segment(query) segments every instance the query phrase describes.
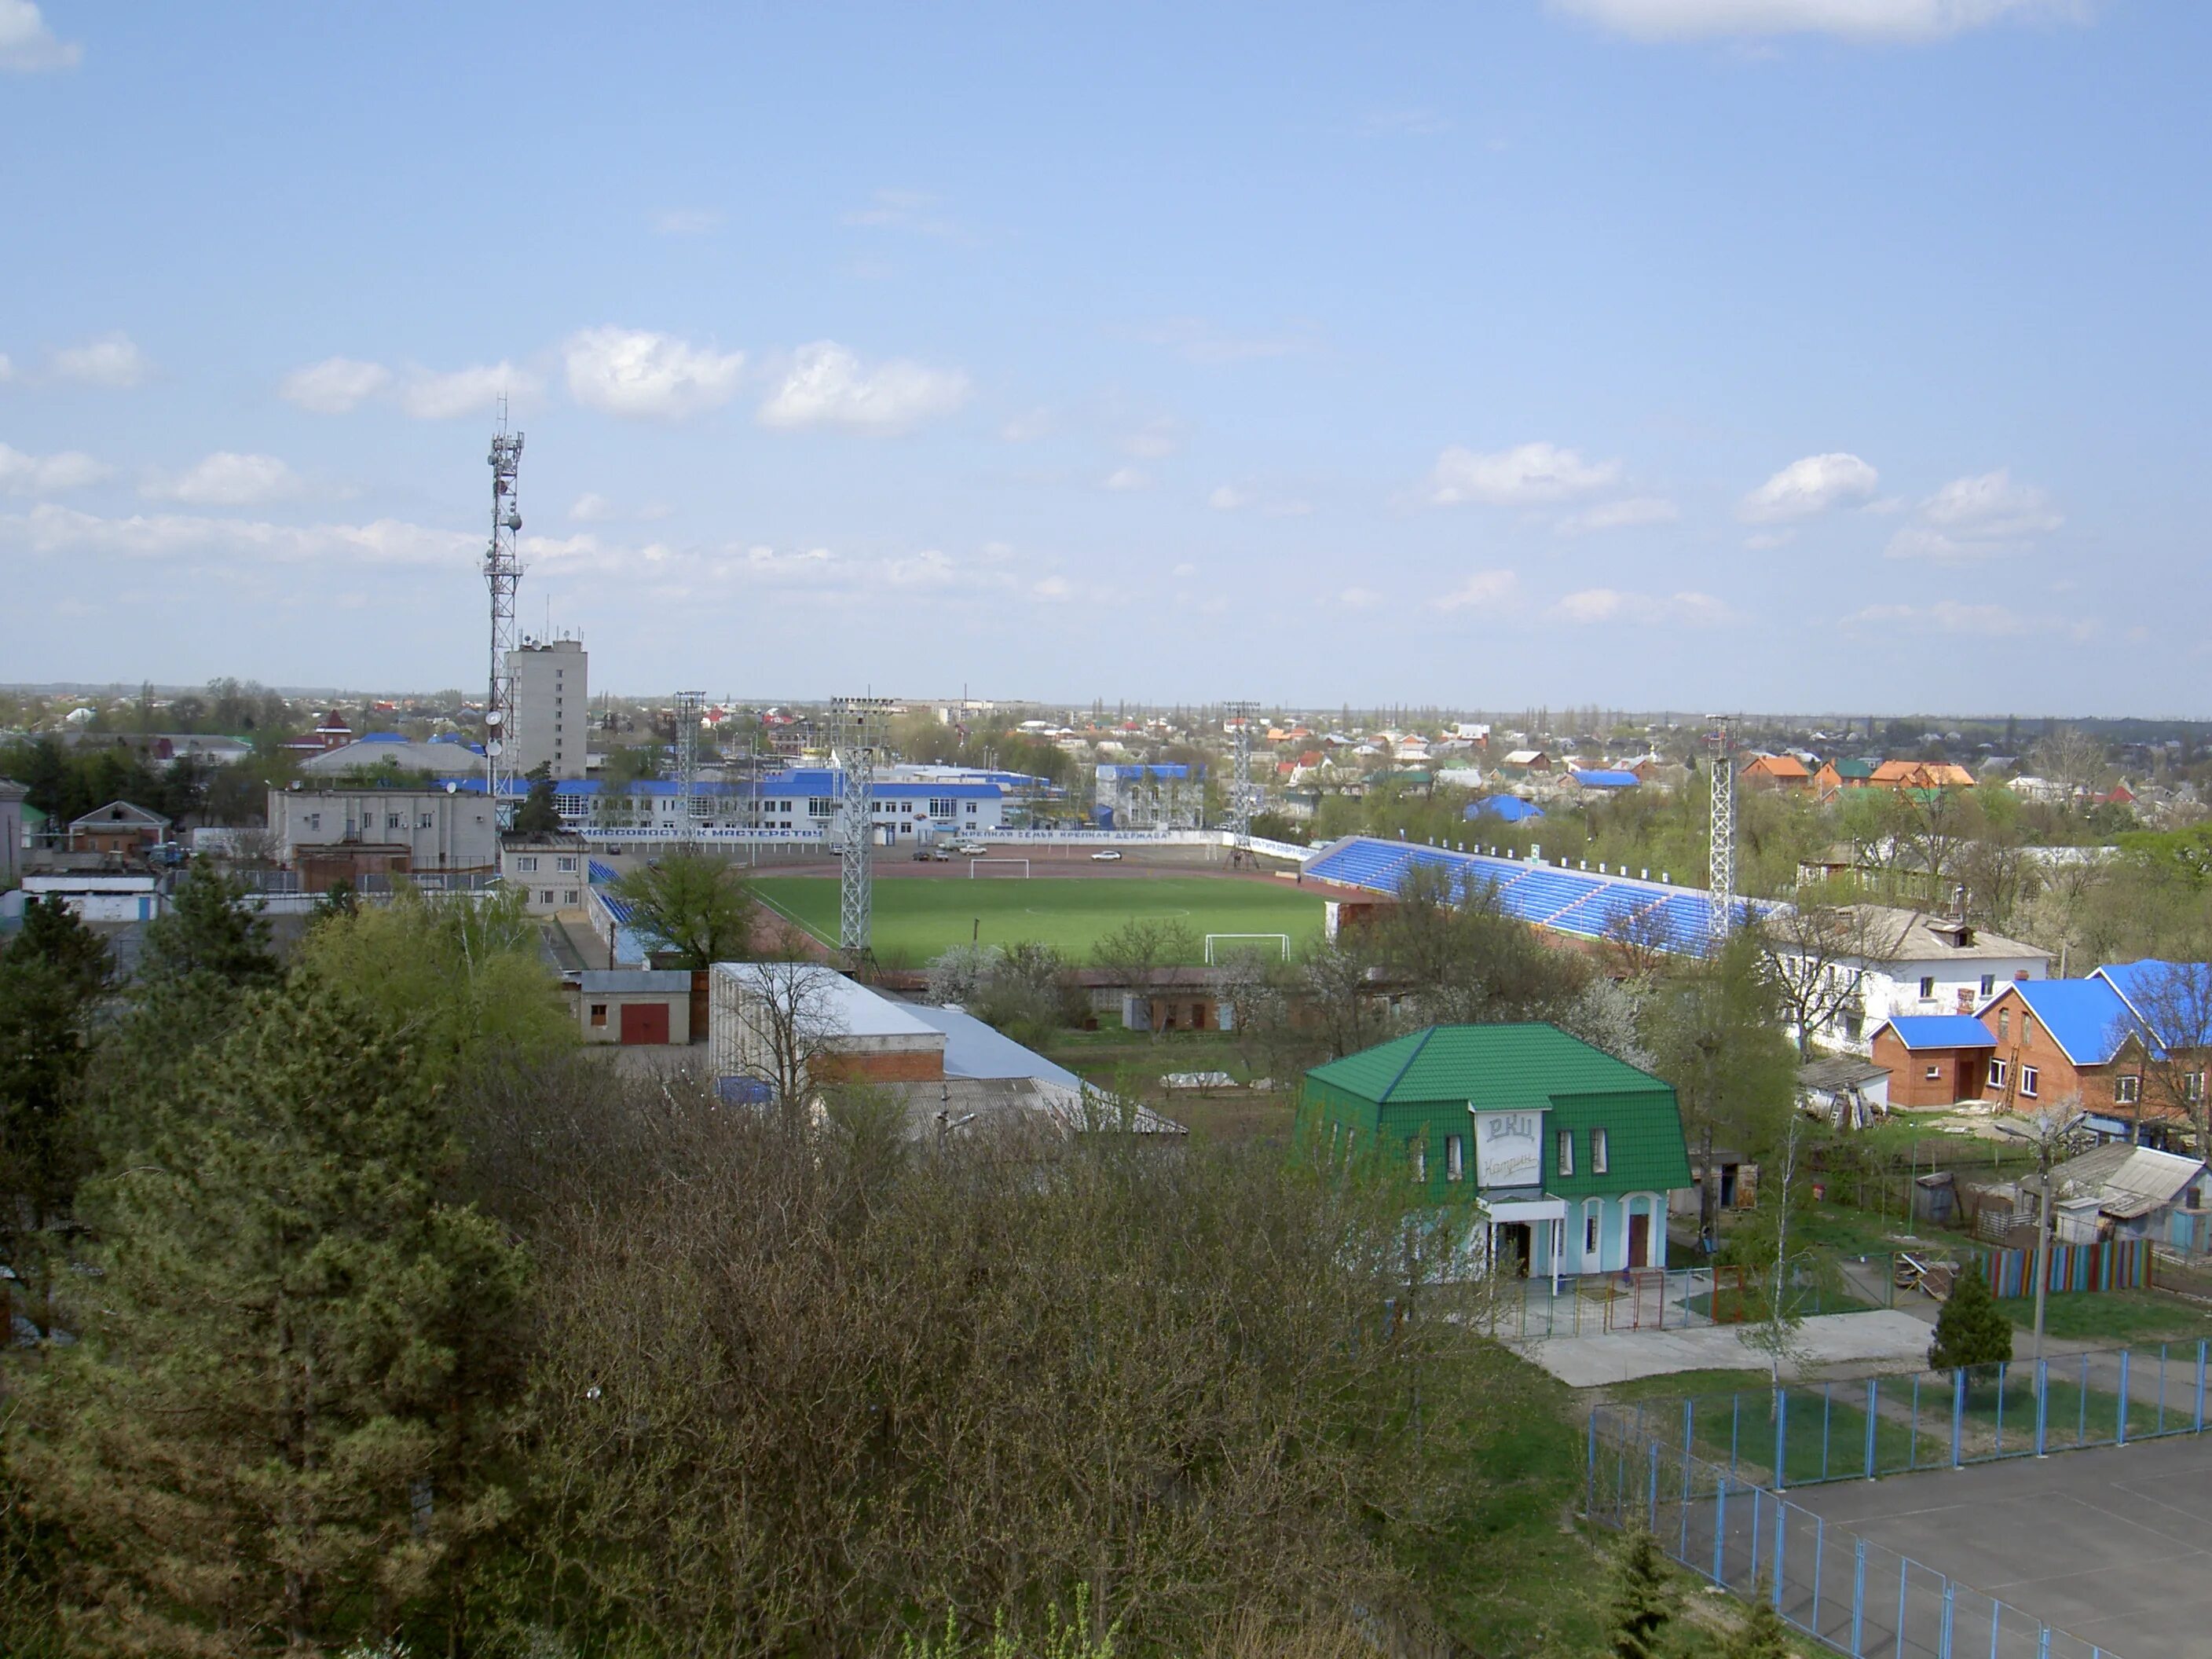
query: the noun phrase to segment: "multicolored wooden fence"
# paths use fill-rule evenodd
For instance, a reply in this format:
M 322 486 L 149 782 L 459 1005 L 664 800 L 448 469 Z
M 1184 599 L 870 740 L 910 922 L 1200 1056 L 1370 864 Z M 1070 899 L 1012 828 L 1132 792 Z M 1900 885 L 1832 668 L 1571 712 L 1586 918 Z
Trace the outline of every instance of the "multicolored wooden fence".
M 2104 1241 L 2092 1244 L 2051 1244 L 2047 1289 L 2051 1293 L 2148 1288 L 2150 1285 L 2151 1244 L 2147 1239 Z M 2001 1297 L 2019 1297 L 2033 1294 L 2035 1252 L 2032 1248 L 1981 1251 L 1984 1273 L 1994 1294 Z

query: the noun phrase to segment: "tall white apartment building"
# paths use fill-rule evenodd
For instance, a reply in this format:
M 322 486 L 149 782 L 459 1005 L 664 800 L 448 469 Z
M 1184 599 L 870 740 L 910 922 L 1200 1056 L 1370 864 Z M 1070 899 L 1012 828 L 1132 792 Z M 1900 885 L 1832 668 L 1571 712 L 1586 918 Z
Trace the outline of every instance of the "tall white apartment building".
M 585 775 L 588 712 L 587 656 L 580 639 L 562 639 L 550 641 L 527 641 L 509 653 L 508 666 L 512 684 L 507 761 L 517 778 L 549 762 L 555 779 L 580 778 Z

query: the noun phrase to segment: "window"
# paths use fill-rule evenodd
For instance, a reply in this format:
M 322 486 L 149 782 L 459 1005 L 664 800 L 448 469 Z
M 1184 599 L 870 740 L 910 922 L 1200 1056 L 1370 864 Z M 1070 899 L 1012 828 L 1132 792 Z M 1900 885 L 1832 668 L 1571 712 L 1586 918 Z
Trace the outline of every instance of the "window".
M 1464 1178 L 1464 1137 L 1456 1133 L 1445 1136 L 1446 1176 L 1449 1182 L 1459 1182 Z
M 428 811 L 418 814 L 417 828 L 422 830 L 429 830 L 434 827 L 434 815 Z
M 1924 1080 L 1931 1083 L 1938 1081 L 1940 1078 L 1940 1066 L 1931 1064 L 1925 1066 L 1923 1075 Z
M 2005 1085 L 2008 1074 L 2008 1063 L 2002 1060 L 1993 1060 L 1989 1066 L 1989 1085 L 1991 1089 L 2002 1090 Z
M 2024 1012 L 2022 1020 L 2021 1040 L 2022 1047 L 2032 1047 L 2034 1037 L 2034 1024 L 2032 1017 Z
M 563 890 L 563 904 L 571 907 L 576 906 L 580 902 L 580 890 L 571 889 Z
M 2199 1103 L 2204 1098 L 2205 1073 L 2200 1071 L 2185 1074 L 2183 1079 L 2183 1092 L 2185 1099 L 2191 1103 Z
M 1981 997 L 1985 999 L 1993 995 L 1996 979 L 1995 974 L 1985 974 L 1980 977 L 1979 994 Z
M 607 1023 L 607 1006 L 604 1004 L 592 1004 L 590 1007 L 590 1024 L 594 1027 L 604 1027 Z
M 1586 1255 L 1595 1255 L 1599 1248 L 1600 1220 L 1599 1212 L 1593 1209 L 1586 1213 L 1584 1252 Z
M 1936 981 L 1933 975 L 1923 975 L 1919 981 L 1919 996 L 1923 1000 L 1932 1000 L 1936 994 Z
M 1557 1138 L 1556 1174 L 1562 1177 L 1573 1176 L 1574 1171 L 1573 1140 L 1572 1131 L 1560 1131 Z
M 556 860 L 556 872 L 562 873 L 574 873 L 577 867 L 577 860 L 574 855 L 562 855 Z
M 2115 1078 L 2114 1096 L 2116 1103 L 2121 1104 L 2133 1104 L 2138 1102 L 2140 1096 L 2140 1077 L 2133 1074 L 2125 1074 Z
M 1603 1127 L 1593 1129 L 1591 1135 L 1591 1167 L 1593 1174 L 1602 1175 L 1608 1171 L 1608 1145 L 1607 1132 Z
M 319 830 L 321 816 L 319 811 L 306 815 L 305 822 L 306 828 L 310 830 Z
M 2021 1071 L 2020 1087 L 2021 1095 L 2027 1098 L 2036 1098 L 2039 1093 L 2039 1074 L 2038 1068 L 2032 1066 L 2023 1066 Z
M 1998 1037 L 2001 1042 L 2008 1040 L 2009 1033 L 2009 1010 L 2000 1010 L 1998 1023 Z
M 818 819 L 828 819 L 834 817 L 836 804 L 833 800 L 824 798 L 811 798 L 807 804 L 808 816 Z
M 515 861 L 516 873 L 535 873 L 538 866 L 538 859 L 533 855 L 518 855 Z
M 404 827 L 404 821 L 402 814 L 396 812 L 389 812 L 386 816 L 386 826 L 388 830 L 398 830 Z
M 1425 1141 L 1417 1140 L 1410 1143 L 1412 1178 L 1418 1183 L 1425 1183 L 1427 1178 L 1425 1145 Z
M 948 798 L 931 798 L 928 803 L 929 815 L 933 817 L 950 817 L 957 815 L 957 805 L 954 800 Z
M 554 898 L 553 890 L 543 890 L 540 894 L 540 904 L 549 907 L 552 905 Z

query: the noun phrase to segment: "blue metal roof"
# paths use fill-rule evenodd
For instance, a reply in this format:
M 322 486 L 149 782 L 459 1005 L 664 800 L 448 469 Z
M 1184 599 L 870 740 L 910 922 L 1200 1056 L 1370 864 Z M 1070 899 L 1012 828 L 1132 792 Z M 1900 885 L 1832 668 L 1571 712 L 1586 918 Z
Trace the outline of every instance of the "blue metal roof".
M 1908 1050 L 1973 1048 L 1995 1048 L 1995 1039 L 1987 1027 L 1975 1016 L 1962 1014 L 1893 1017 L 1881 1023 L 1895 1033 Z
M 1542 809 L 1534 804 L 1508 794 L 1486 798 L 1469 804 L 1462 816 L 1467 819 L 1487 817 L 1508 823 L 1516 823 L 1545 817 Z
M 698 795 L 738 799 L 783 796 L 836 799 L 842 792 L 842 775 L 830 769 L 806 769 L 760 778 L 757 782 L 702 781 L 696 786 Z M 879 781 L 873 785 L 872 794 L 879 799 L 998 799 L 1003 796 L 1002 786 L 995 783 L 909 782 Z M 681 792 L 680 780 L 658 779 L 635 781 L 628 787 L 631 796 L 672 797 Z M 597 779 L 562 779 L 553 784 L 556 795 L 592 796 L 602 792 L 605 782 Z
M 2076 1066 L 2104 1064 L 2112 1059 L 2135 1025 L 2127 1006 L 2112 985 L 2102 978 L 2015 981 L 2006 988 L 2017 994 Z
M 1639 786 L 1641 781 L 1634 772 L 1622 769 L 1589 769 L 1572 771 L 1571 775 L 1575 781 L 1587 787 L 1632 787 Z
M 403 733 L 393 732 L 381 732 L 364 734 L 356 739 L 357 743 L 394 744 L 404 744 L 410 740 Z
M 2212 1012 L 2212 965 L 2154 959 L 2101 966 L 2090 976 L 2111 984 L 2135 1017 L 2160 1042 L 2191 1047 L 2204 1035 L 2199 1027 Z M 2160 1030 L 2160 1023 L 2184 1030 Z

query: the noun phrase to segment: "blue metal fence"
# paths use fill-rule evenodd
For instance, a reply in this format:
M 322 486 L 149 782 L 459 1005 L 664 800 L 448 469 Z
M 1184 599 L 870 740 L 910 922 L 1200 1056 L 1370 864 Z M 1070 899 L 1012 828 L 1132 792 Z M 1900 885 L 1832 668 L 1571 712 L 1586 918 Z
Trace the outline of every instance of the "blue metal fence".
M 2205 1431 L 2210 1345 L 2202 1340 L 1953 1371 L 1931 1371 L 1695 1396 L 1677 1401 L 1610 1408 L 1626 1417 L 1633 1434 L 1721 1468 L 1733 1484 L 1790 1487 L 2084 1448 Z
M 1855 1659 L 2109 1659 L 2102 1649 L 2019 1609 L 1808 1512 L 1777 1492 L 1647 1432 L 1634 1412 L 1601 1406 L 1591 1412 L 1588 1438 L 1587 1506 L 1592 1519 L 1615 1528 L 1644 1528 L 1677 1564 L 1746 1599 L 1765 1596 L 1788 1626 Z

